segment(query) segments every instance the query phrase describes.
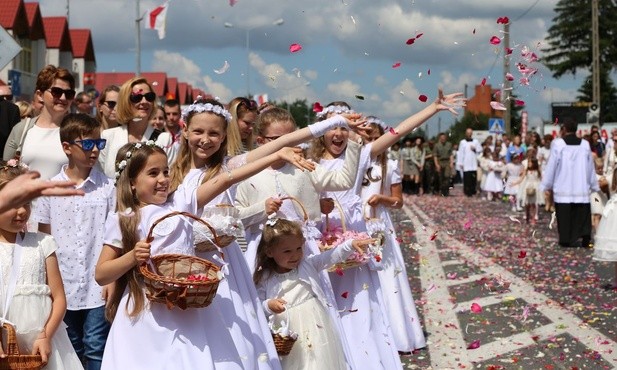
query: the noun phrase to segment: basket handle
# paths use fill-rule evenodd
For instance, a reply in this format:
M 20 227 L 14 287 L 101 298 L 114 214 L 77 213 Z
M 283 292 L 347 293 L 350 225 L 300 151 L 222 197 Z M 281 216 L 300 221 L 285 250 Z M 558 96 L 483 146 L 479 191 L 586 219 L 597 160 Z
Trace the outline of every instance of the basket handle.
M 186 212 L 175 211 L 165 215 L 155 221 L 150 228 L 147 236 L 146 240 L 152 240 L 152 236 L 154 228 L 161 222 L 166 219 L 175 216 L 184 216 L 192 219 L 199 222 L 208 228 L 212 234 L 214 239 L 214 243 L 218 245 L 219 241 L 218 237 L 214 228 L 208 223 L 204 220 L 190 213 Z
M 280 198 L 281 201 L 288 200 L 290 200 L 294 202 L 299 206 L 302 211 L 303 215 L 303 219 L 305 223 L 308 221 L 308 214 L 305 207 L 304 206 L 296 197 L 291 196 L 288 196 Z
M 5 355 L 14 356 L 20 355 L 19 348 L 18 348 L 16 332 L 14 326 L 7 322 L 4 322 L 2 327 L 7 330 L 7 339 Z
M 341 219 L 341 225 L 343 233 L 347 232 L 345 216 L 342 207 L 336 198 L 331 198 L 333 201 L 336 208 L 337 209 Z M 325 221 L 325 229 L 328 230 L 329 228 L 329 216 L 330 215 L 326 214 Z

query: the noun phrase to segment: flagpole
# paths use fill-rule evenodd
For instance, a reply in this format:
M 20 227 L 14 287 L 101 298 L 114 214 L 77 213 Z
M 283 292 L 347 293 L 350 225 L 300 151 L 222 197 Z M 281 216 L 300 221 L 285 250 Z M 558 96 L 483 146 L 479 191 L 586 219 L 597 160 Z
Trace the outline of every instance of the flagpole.
M 140 14 L 140 0 L 136 0 L 136 18 L 135 22 L 136 28 L 136 71 L 135 75 L 138 76 L 141 74 L 141 46 L 140 27 L 140 23 L 143 18 Z

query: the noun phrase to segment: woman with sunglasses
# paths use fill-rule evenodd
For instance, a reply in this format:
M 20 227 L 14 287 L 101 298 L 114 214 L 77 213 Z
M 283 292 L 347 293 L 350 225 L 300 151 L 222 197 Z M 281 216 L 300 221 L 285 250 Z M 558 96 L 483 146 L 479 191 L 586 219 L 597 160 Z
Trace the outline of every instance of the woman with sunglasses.
M 241 97 L 236 97 L 229 104 L 230 113 L 232 114 L 232 120 L 228 132 L 228 155 L 232 156 L 244 153 L 254 149 L 254 142 L 253 129 L 258 117 L 258 111 L 256 101 Z
M 101 137 L 107 140 L 107 144 L 104 150 L 100 153 L 99 162 L 105 174 L 111 178 L 115 178 L 115 160 L 118 150 L 124 145 L 128 143 L 144 142 L 152 140 L 166 151 L 171 147 L 172 140 L 169 133 L 158 131 L 149 124 L 156 111 L 156 94 L 146 79 L 142 77 L 134 77 L 123 84 L 119 90 L 116 108 L 116 114 L 119 126 L 102 131 Z
M 60 123 L 69 110 L 75 95 L 75 81 L 73 76 L 67 69 L 48 65 L 41 70 L 37 77 L 34 100 L 39 100 L 44 103 L 40 113 L 37 117 L 24 119 L 13 128 L 5 146 L 3 158 L 7 160 L 17 157 L 31 169 L 40 172 L 42 179 L 49 179 L 59 172 L 62 166 L 69 162 L 62 148 L 59 133 Z
M 101 129 L 103 130 L 116 127 L 119 125 L 117 118 L 116 107 L 120 88 L 115 85 L 109 85 L 102 92 L 97 100 L 97 109 L 96 118 L 102 125 Z

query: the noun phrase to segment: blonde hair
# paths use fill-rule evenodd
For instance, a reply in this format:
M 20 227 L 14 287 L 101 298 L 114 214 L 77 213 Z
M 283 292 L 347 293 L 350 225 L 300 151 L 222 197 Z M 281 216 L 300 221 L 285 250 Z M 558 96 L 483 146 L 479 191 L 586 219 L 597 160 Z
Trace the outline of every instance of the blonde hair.
M 0 161 L 0 190 L 4 188 L 6 184 L 13 180 L 19 176 L 27 172 L 27 168 L 17 161 L 11 160 L 15 162 L 13 164 L 9 161 Z
M 278 218 L 273 226 L 266 223 L 264 226 L 261 238 L 257 248 L 255 271 L 253 275 L 253 280 L 255 284 L 259 283 L 265 272 L 272 272 L 277 266 L 273 258 L 267 256 L 267 254 L 271 248 L 278 244 L 282 236 L 294 236 L 300 238 L 304 244 L 305 239 L 303 234 L 301 225 L 297 222 Z
M 20 113 L 20 117 L 21 119 L 28 118 L 32 118 L 33 116 L 33 109 L 31 104 L 25 101 L 19 101 L 15 103 L 19 108 Z
M 128 143 L 121 147 L 116 156 L 116 164 L 126 158 L 126 153 L 131 150 L 131 155 L 124 168 L 117 179 L 116 186 L 117 201 L 116 206 L 116 212 L 120 215 L 119 222 L 122 238 L 122 255 L 131 252 L 134 248 L 135 244 L 139 241 L 138 228 L 140 221 L 140 212 L 141 202 L 133 191 L 132 185 L 138 176 L 145 168 L 148 158 L 155 153 L 166 154 L 160 147 L 141 144 L 139 148 L 135 147 L 137 143 Z M 106 317 L 111 322 L 116 314 L 122 296 L 127 285 L 129 289 L 129 299 L 126 305 L 127 311 L 130 299 L 134 302 L 133 310 L 127 314 L 132 317 L 136 317 L 145 307 L 142 289 L 143 280 L 136 265 L 117 280 L 115 289 L 106 309 Z M 133 216 L 123 216 L 127 211 L 133 210 Z
M 130 96 L 132 93 L 132 89 L 135 85 L 142 84 L 146 84 L 149 88 L 150 92 L 154 92 L 151 84 L 143 77 L 134 77 L 124 83 L 120 88 L 116 110 L 116 116 L 119 124 L 123 125 L 131 122 L 134 118 L 133 105 L 130 100 Z M 151 102 L 151 110 L 149 116 L 146 120 L 149 122 L 155 114 L 155 110 L 156 102 Z
M 203 180 L 204 183 L 218 174 L 227 155 L 228 135 L 230 125 L 228 125 L 224 116 L 215 113 L 211 111 L 202 112 L 196 111 L 192 111 L 186 116 L 184 132 L 188 132 L 189 127 L 193 117 L 199 114 L 210 114 L 219 117 L 226 133 L 226 137 L 222 142 L 219 149 L 211 156 L 206 161 L 207 170 Z M 179 152 L 176 159 L 171 167 L 170 191 L 174 191 L 180 185 L 191 168 L 192 158 L 192 153 L 189 147 L 188 141 L 184 135 L 181 135 Z M 224 107 L 219 102 L 213 99 L 199 99 L 192 104 L 211 104 L 217 106 Z
M 292 115 L 287 110 L 277 107 L 273 106 L 259 115 L 255 129 L 258 136 L 265 136 L 265 132 L 272 124 L 277 123 L 284 123 L 289 122 L 292 126 L 293 130 L 295 131 L 297 127 L 296 123 Z
M 242 119 L 246 114 L 251 113 L 259 114 L 256 104 L 249 99 L 242 97 L 237 97 L 229 102 L 229 110 L 232 116 L 232 120 L 229 126 L 228 133 L 228 155 L 232 156 L 242 154 L 245 150 L 250 152 L 254 147 L 254 141 L 253 134 L 252 132 L 245 142 L 242 140 L 239 128 L 238 121 Z

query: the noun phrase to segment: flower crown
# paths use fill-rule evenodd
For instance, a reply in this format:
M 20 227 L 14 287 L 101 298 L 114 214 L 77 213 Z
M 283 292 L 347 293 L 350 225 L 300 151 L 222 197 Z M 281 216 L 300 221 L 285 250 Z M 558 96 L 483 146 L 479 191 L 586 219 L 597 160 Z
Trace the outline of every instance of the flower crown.
M 182 110 L 182 120 L 186 123 L 189 114 L 194 112 L 198 113 L 209 112 L 222 116 L 229 125 L 232 119 L 232 115 L 224 108 L 220 106 L 209 103 L 202 103 L 199 101 L 203 98 L 200 94 L 195 101 L 190 105 Z
M 354 113 L 354 111 L 349 108 L 345 106 L 336 105 L 332 105 L 325 108 L 321 111 L 315 114 L 317 118 L 321 118 L 326 116 L 330 113 L 340 114 L 347 113 Z
M 29 170 L 29 168 L 25 163 L 21 162 L 17 159 L 13 158 L 5 162 L 5 163 L 1 168 L 1 169 L 6 171 L 12 168 L 14 169 L 18 169 Z
M 133 153 L 143 147 L 143 145 L 150 147 L 156 146 L 155 141 L 149 140 L 144 143 L 140 142 L 133 144 L 131 148 L 126 152 L 124 159 L 116 163 L 116 168 L 115 177 L 117 181 L 121 174 L 128 164 L 133 155 Z

